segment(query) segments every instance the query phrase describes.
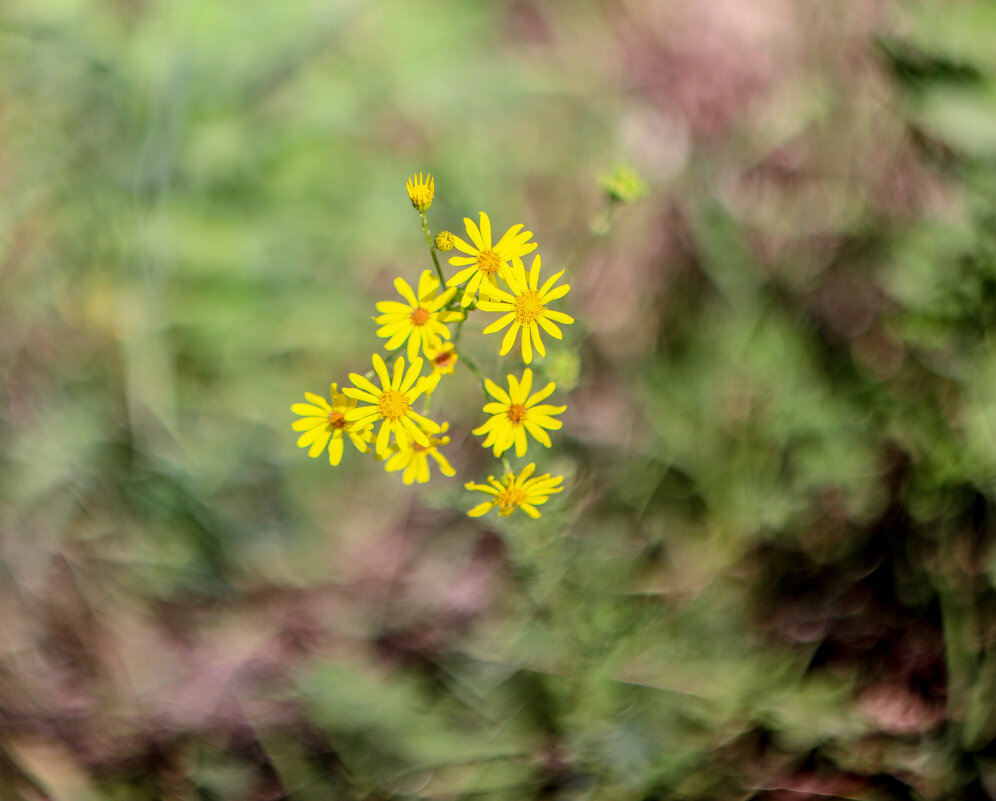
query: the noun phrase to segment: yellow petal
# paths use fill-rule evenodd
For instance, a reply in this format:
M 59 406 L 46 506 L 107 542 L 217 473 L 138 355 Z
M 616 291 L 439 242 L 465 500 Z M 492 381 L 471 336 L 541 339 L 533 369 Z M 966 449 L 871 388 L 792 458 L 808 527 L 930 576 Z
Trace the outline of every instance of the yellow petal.
M 415 308 L 419 305 L 416 297 L 410 285 L 401 277 L 396 277 L 394 280 L 394 285 L 399 294 L 410 304 L 411 308 Z

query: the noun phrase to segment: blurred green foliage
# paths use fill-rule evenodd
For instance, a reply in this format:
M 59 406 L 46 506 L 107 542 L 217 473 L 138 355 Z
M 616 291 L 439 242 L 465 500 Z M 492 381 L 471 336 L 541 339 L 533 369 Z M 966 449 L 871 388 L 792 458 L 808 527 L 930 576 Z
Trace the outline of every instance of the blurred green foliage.
M 718 14 L 691 0 L 438 2 L 118 0 L 9 0 L 0 11 L 0 587 L 6 639 L 0 657 L 0 798 L 67 801 L 281 799 L 996 799 L 996 581 L 991 512 L 996 492 L 996 13 L 991 3 L 862 3 L 863 14 L 749 1 Z M 295 450 L 289 404 L 367 363 L 375 341 L 370 314 L 396 274 L 414 277 L 429 264 L 403 181 L 418 169 L 436 176 L 432 225 L 456 231 L 483 207 L 501 227 L 522 221 L 535 233 L 545 265 L 568 267 L 576 331 L 541 367 L 570 395 L 567 426 L 544 465 L 568 480 L 539 521 L 468 518 L 459 479 L 411 489 L 367 460 L 336 470 Z M 460 480 L 496 470 L 471 436 L 479 390 L 462 372 L 446 405 Z M 490 341 L 477 336 L 468 346 L 488 373 L 502 373 Z

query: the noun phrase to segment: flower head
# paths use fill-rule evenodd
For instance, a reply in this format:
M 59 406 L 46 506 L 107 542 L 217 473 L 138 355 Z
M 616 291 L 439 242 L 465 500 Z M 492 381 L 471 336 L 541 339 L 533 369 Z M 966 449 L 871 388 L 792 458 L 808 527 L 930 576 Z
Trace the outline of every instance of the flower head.
M 384 468 L 388 472 L 403 470 L 402 479 L 405 484 L 420 483 L 427 483 L 430 478 L 430 472 L 428 460 L 430 456 L 434 459 L 443 475 L 450 476 L 455 475 L 455 470 L 444 456 L 439 452 L 438 447 L 448 444 L 450 440 L 450 436 L 428 436 L 429 446 L 423 446 L 413 441 L 405 448 L 400 448 L 388 458 Z M 440 426 L 439 435 L 445 434 L 448 429 L 448 424 L 444 423 Z
M 541 260 L 537 255 L 527 278 L 522 259 L 516 258 L 506 276 L 511 293 L 495 288 L 487 289 L 491 299 L 478 301 L 478 309 L 494 312 L 504 312 L 503 316 L 483 330 L 485 334 L 496 332 L 511 324 L 503 340 L 500 355 L 506 355 L 514 344 L 518 331 L 522 330 L 521 342 L 523 361 L 530 365 L 533 355 L 533 344 L 541 356 L 545 356 L 545 348 L 540 335 L 540 327 L 556 339 L 562 339 L 563 335 L 556 323 L 571 324 L 575 319 L 562 312 L 547 310 L 546 304 L 565 296 L 571 290 L 569 285 L 553 286 L 563 274 L 564 269 L 551 277 L 538 289 Z
M 508 516 L 518 507 L 534 519 L 540 517 L 540 512 L 534 507 L 544 504 L 552 494 L 562 491 L 562 477 L 552 477 L 549 473 L 535 478 L 530 478 L 535 470 L 535 463 L 530 463 L 524 467 L 518 475 L 511 473 L 505 475 L 500 482 L 492 476 L 488 476 L 489 485 L 477 484 L 470 482 L 465 484 L 465 489 L 483 492 L 493 496 L 492 500 L 483 502 L 469 511 L 467 516 L 476 517 L 482 516 L 496 506 L 499 508 L 499 516 Z
M 424 348 L 425 355 L 428 361 L 432 366 L 432 373 L 426 377 L 426 392 L 431 394 L 437 387 L 443 375 L 448 375 L 454 372 L 459 356 L 451 343 L 442 340 L 438 345 Z
M 328 446 L 330 464 L 334 466 L 340 463 L 344 449 L 344 434 L 348 435 L 353 444 L 361 453 L 365 453 L 372 436 L 372 424 L 346 420 L 346 414 L 356 407 L 357 402 L 339 392 L 337 384 L 333 383 L 330 387 L 331 406 L 323 397 L 308 392 L 304 393 L 309 403 L 296 403 L 291 407 L 293 412 L 304 416 L 292 423 L 293 430 L 305 432 L 298 438 L 298 447 L 309 447 L 309 457 L 315 458 Z
M 517 224 L 508 229 L 498 242 L 492 246 L 492 234 L 490 220 L 485 212 L 480 212 L 480 227 L 468 218 L 464 218 L 465 227 L 472 244 L 454 235 L 454 244 L 456 249 L 467 255 L 450 257 L 450 265 L 465 267 L 447 281 L 448 286 L 458 286 L 466 283 L 461 301 L 462 306 L 468 306 L 482 287 L 482 283 L 496 288 L 499 275 L 504 278 L 509 260 L 520 258 L 536 249 L 537 243 L 529 241 L 533 232 L 522 231 L 523 225 Z
M 553 419 L 552 415 L 561 414 L 567 407 L 539 404 L 555 390 L 555 385 L 552 381 L 542 389 L 530 396 L 533 374 L 531 369 L 525 368 L 521 382 L 512 375 L 507 376 L 509 388 L 508 393 L 489 379 L 485 382 L 486 389 L 498 402 L 488 402 L 483 408 L 484 412 L 492 415 L 484 424 L 472 431 L 476 435 L 486 435 L 483 447 L 493 447 L 494 456 L 499 457 L 514 444 L 517 458 L 524 456 L 527 448 L 526 432 L 546 447 L 551 447 L 551 440 L 544 429 L 557 430 L 562 427 L 561 421 Z
M 398 357 L 394 365 L 393 377 L 389 377 L 386 365 L 378 354 L 373 354 L 372 360 L 374 371 L 381 384 L 380 388 L 361 374 L 350 373 L 349 377 L 354 387 L 343 388 L 344 395 L 368 405 L 359 406 L 346 413 L 346 421 L 373 424 L 378 420 L 382 420 L 376 441 L 376 453 L 383 457 L 389 454 L 390 437 L 393 432 L 398 448 L 406 448 L 412 440 L 425 447 L 430 446 L 427 433 L 438 433 L 441 427 L 433 421 L 413 411 L 411 407 L 415 400 L 426 391 L 425 380 L 420 377 L 423 362 L 421 358 L 415 359 L 405 373 L 404 358 Z
M 624 203 L 631 203 L 639 199 L 647 194 L 647 187 L 637 173 L 629 166 L 620 164 L 616 166 L 611 172 L 601 177 L 600 182 L 602 189 L 611 200 Z
M 450 231 L 440 231 L 434 238 L 434 245 L 436 249 L 442 252 L 447 252 L 453 249 L 455 242 L 455 237 Z
M 441 282 L 426 269 L 419 278 L 417 296 L 408 283 L 399 277 L 394 280 L 395 287 L 405 302 L 383 301 L 377 303 L 376 308 L 382 314 L 372 319 L 381 326 L 377 331 L 377 335 L 388 339 L 384 346 L 389 350 L 396 350 L 407 340 L 407 355 L 410 362 L 418 356 L 419 349 L 438 345 L 442 339 L 450 339 L 450 332 L 444 323 L 462 319 L 463 311 L 443 311 L 443 307 L 455 295 L 456 289 L 449 289 L 437 295 Z
M 413 175 L 409 178 L 406 184 L 406 190 L 414 208 L 420 212 L 424 212 L 430 208 L 434 195 L 434 181 L 430 174 L 426 174 L 424 178 L 421 171 L 417 176 Z

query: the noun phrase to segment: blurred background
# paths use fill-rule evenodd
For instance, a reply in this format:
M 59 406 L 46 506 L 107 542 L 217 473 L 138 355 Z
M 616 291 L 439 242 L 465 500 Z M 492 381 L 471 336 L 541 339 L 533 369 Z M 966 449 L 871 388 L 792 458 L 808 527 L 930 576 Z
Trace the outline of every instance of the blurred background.
M 381 0 L 4 0 L 0 23 L 0 798 L 12 801 L 219 801 L 443 799 L 996 799 L 996 563 L 992 546 L 996 487 L 996 7 L 990 1 L 799 3 L 788 0 Z M 295 448 L 290 405 L 367 366 L 378 341 L 370 317 L 398 274 L 412 281 L 430 264 L 403 182 L 420 169 L 437 178 L 430 225 L 463 234 L 462 217 L 486 210 L 500 231 L 520 221 L 536 234 L 546 271 L 567 267 L 576 326 L 538 368 L 558 382 L 567 424 L 538 462 L 567 480 L 540 519 L 464 516 L 476 501 L 461 486 L 497 469 L 469 430 L 480 423 L 480 391 L 467 370 L 452 378 L 436 418 L 450 420 L 457 477 L 414 488 L 352 452 L 337 470 Z M 504 376 L 495 338 L 471 333 L 465 345 L 489 375 Z

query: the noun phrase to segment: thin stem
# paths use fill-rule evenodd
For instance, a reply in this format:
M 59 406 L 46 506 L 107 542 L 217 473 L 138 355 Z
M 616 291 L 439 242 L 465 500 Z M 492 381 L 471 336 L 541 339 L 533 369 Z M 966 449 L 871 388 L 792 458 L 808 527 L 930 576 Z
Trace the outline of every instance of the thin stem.
M 454 347 L 458 357 L 474 374 L 480 382 L 483 390 L 484 390 L 485 378 L 475 363 Z
M 424 211 L 419 211 L 423 231 L 425 235 L 426 239 L 436 272 L 440 282 L 441 288 L 445 287 L 446 283 L 437 257 L 433 239 L 428 226 L 426 215 Z
M 580 240 L 574 251 L 566 260 L 564 264 L 569 273 L 573 272 L 596 243 L 607 236 L 611 230 L 614 215 L 622 203 L 609 196 L 603 219 L 590 229 L 586 238 Z

